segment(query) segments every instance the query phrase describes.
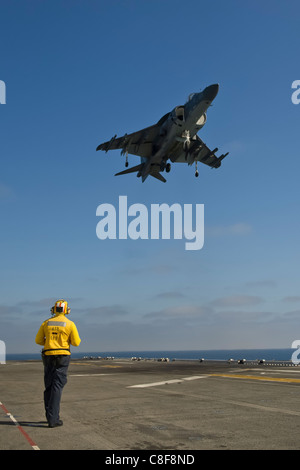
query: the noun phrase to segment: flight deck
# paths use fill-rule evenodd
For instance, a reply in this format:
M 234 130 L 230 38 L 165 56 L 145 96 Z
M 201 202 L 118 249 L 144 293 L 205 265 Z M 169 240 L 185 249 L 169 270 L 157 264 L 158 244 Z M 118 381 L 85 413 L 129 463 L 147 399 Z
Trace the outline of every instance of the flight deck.
M 300 403 L 300 367 L 293 367 L 291 363 L 259 363 L 247 361 L 243 364 L 223 361 L 187 361 L 159 362 L 155 360 L 132 361 L 128 359 L 94 360 L 83 360 L 71 359 L 68 375 L 68 382 L 63 391 L 60 416 L 64 424 L 58 428 L 49 429 L 45 418 L 43 400 L 43 366 L 41 361 L 10 361 L 0 366 L 0 450 L 146 450 L 159 451 L 216 450 L 299 449 Z

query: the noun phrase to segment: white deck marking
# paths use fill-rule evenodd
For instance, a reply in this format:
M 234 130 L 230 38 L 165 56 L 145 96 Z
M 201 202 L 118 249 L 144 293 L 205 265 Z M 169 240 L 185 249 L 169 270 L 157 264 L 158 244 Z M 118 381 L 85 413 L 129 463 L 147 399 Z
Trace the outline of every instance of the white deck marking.
M 0 402 L 0 406 L 4 412 L 12 421 L 28 442 L 33 449 L 34 450 L 40 450 L 40 449 L 30 437 L 27 433 L 15 418 L 7 409 L 1 401 Z
M 207 375 L 203 375 L 201 376 L 193 376 L 179 379 L 175 379 L 158 382 L 149 383 L 143 384 L 139 384 L 126 387 L 128 388 L 145 388 L 171 384 L 177 383 L 181 383 L 185 381 L 189 381 L 199 379 L 208 377 Z
M 109 375 L 113 375 L 115 374 L 104 373 L 100 373 L 98 374 L 70 374 L 70 377 L 87 377 L 102 376 Z

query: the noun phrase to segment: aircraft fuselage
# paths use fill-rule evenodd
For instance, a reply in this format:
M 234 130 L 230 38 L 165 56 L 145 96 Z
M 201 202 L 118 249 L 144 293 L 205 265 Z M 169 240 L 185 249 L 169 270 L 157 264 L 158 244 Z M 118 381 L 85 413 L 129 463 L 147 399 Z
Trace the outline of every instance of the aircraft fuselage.
M 144 181 L 154 166 L 168 160 L 172 147 L 176 141 L 182 141 L 188 145 L 190 141 L 206 123 L 206 112 L 218 92 L 219 84 L 209 86 L 199 93 L 194 93 L 189 100 L 184 106 L 178 106 L 172 110 L 161 126 L 159 135 L 157 139 L 153 144 L 153 152 L 152 156 L 144 165 L 141 174 Z

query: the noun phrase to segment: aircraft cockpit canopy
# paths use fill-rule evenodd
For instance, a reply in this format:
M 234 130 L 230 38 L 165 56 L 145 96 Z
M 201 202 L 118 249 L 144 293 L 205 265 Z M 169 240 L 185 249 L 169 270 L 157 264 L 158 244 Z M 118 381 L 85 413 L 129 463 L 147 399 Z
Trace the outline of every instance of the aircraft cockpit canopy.
M 191 93 L 188 97 L 188 102 L 192 100 L 192 99 L 196 93 Z

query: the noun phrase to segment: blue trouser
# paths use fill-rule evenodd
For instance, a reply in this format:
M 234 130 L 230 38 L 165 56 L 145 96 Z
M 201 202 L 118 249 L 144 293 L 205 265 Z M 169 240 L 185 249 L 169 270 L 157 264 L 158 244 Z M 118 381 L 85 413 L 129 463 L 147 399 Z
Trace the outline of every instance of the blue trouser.
M 59 419 L 60 403 L 63 388 L 67 382 L 67 373 L 70 360 L 70 355 L 43 355 L 44 371 L 44 381 L 45 385 L 44 398 L 46 417 L 49 424 L 53 424 L 57 423 Z

